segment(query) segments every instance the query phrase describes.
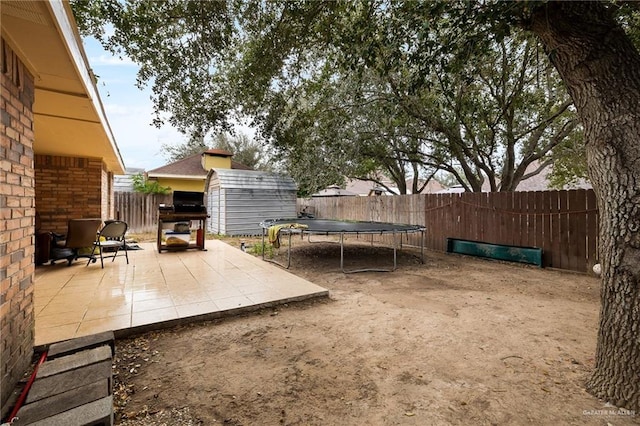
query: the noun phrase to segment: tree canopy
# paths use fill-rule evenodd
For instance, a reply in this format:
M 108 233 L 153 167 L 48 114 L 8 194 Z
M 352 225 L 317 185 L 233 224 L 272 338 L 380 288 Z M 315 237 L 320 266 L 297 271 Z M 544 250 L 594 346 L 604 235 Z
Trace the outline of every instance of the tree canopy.
M 137 84 L 151 84 L 157 123 L 168 113 L 170 123 L 197 138 L 228 128 L 232 115 L 242 112 L 252 117 L 266 144 L 272 144 L 290 173 L 308 193 L 347 178 L 370 179 L 381 183 L 380 176 L 391 179 L 403 191 L 408 176 L 426 182 L 438 169 L 451 173 L 468 190 L 514 190 L 522 179 L 539 172 L 552 161 L 552 148 L 579 140 L 579 127 L 566 95 L 537 44 L 529 39 L 507 37 L 512 27 L 505 23 L 515 20 L 509 13 L 524 13 L 523 8 L 492 3 L 440 2 L 389 3 L 385 1 L 344 2 L 197 2 L 179 0 L 122 2 L 116 0 L 74 0 L 74 9 L 84 32 L 93 34 L 115 53 L 129 56 L 141 66 Z M 556 180 L 561 183 L 582 170 L 566 167 Z M 116 31 L 105 33 L 104 22 L 111 22 Z M 472 33 L 460 25 L 477 24 Z M 511 16 L 511 20 L 498 22 L 494 17 Z M 319 168 L 309 169 L 310 164 L 323 161 Z M 417 22 L 427 17 L 431 25 Z M 318 155 L 321 148 L 321 158 L 303 158 Z

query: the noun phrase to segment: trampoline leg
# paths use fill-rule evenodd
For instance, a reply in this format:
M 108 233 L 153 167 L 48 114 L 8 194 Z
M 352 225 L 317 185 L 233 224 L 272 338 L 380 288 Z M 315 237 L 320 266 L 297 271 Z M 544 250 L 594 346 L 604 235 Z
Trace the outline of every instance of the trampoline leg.
M 291 232 L 287 232 L 288 236 L 288 246 L 287 259 L 287 263 L 286 265 L 275 260 L 265 258 L 265 249 L 264 240 L 265 232 L 263 228 L 262 242 L 263 246 L 262 260 L 265 261 L 276 264 L 277 265 L 286 269 L 290 269 L 291 257 L 292 238 L 292 234 Z
M 340 265 L 341 271 L 345 274 L 357 273 L 362 272 L 394 272 L 397 268 L 397 255 L 396 238 L 396 234 L 394 231 L 393 236 L 393 269 L 371 268 L 356 269 L 348 271 L 344 269 L 344 233 L 340 233 Z M 370 237 L 373 238 L 373 236 Z
M 290 232 L 288 232 L 288 257 L 286 269 L 289 269 L 291 261 L 291 251 L 292 243 L 291 239 L 292 233 Z

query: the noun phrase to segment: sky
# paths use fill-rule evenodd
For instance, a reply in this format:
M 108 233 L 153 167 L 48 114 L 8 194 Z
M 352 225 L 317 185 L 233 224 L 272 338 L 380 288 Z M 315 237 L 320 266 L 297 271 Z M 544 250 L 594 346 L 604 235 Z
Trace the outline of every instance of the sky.
M 168 163 L 161 150 L 161 144 L 177 145 L 185 142 L 187 138 L 171 126 L 167 125 L 159 129 L 152 125 L 153 113 L 153 105 L 150 99 L 151 93 L 150 87 L 142 91 L 135 86 L 136 74 L 139 67 L 128 59 L 122 60 L 105 51 L 94 38 L 84 38 L 84 46 L 90 66 L 98 77 L 98 88 L 105 112 L 126 168 L 143 168 L 148 171 Z

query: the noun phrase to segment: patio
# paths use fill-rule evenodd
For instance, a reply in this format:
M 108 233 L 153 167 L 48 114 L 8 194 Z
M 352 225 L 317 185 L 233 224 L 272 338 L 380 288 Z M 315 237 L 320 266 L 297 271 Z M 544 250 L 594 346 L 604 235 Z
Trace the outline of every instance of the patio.
M 112 330 L 119 336 L 196 320 L 211 319 L 264 307 L 312 298 L 329 296 L 327 290 L 260 259 L 218 240 L 207 240 L 207 251 L 183 251 L 158 253 L 154 243 L 139 244 L 144 250 L 129 251 L 129 265 L 123 257 L 107 260 L 102 270 L 99 261 L 86 267 L 86 260 L 80 259 L 68 267 L 66 262 L 38 267 L 35 274 L 34 306 L 35 314 L 35 345 L 39 346 L 66 339 Z

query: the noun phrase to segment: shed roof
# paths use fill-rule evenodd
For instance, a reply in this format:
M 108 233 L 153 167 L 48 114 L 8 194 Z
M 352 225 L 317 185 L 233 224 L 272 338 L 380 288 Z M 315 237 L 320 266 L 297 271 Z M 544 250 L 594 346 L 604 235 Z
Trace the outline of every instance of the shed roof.
M 272 190 L 274 189 L 286 191 L 297 191 L 297 187 L 293 179 L 289 176 L 276 173 L 260 171 L 235 169 L 225 169 L 215 168 L 210 170 L 205 185 L 207 191 L 212 184 L 224 189 L 251 189 Z

